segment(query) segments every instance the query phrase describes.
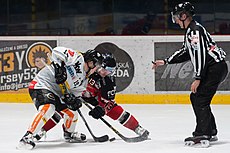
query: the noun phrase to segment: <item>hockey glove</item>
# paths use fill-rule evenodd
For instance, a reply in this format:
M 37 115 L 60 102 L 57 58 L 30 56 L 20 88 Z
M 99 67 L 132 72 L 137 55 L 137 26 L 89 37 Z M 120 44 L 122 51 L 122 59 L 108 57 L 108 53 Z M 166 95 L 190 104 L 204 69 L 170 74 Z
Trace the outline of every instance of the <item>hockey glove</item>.
M 98 101 L 94 98 L 96 97 L 82 97 L 83 100 L 88 103 L 94 106 L 97 106 L 98 105 Z
M 105 115 L 105 111 L 103 107 L 102 109 L 102 107 L 98 105 L 99 106 L 97 106 L 89 112 L 89 115 L 96 119 L 98 119 L 104 116 Z
M 63 100 L 69 109 L 73 110 L 74 111 L 75 111 L 81 107 L 82 107 L 82 101 L 78 98 L 76 97 L 72 94 L 64 94 L 64 96 Z
M 56 82 L 57 84 L 61 84 L 65 82 L 67 79 L 67 72 L 66 71 L 65 64 L 62 60 L 61 65 L 61 67 L 58 63 L 54 63 L 54 61 L 52 64 L 54 68 L 55 72 L 55 76 Z

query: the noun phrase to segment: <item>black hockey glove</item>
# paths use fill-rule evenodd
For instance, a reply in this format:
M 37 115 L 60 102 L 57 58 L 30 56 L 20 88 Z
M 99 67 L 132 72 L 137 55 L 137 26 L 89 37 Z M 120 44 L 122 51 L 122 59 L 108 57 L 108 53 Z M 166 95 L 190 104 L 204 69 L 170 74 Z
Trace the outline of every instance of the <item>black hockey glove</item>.
M 88 103 L 94 106 L 97 106 L 98 105 L 98 101 L 94 98 L 96 97 L 82 97 L 83 100 Z
M 53 62 L 52 64 L 54 68 L 55 72 L 55 76 L 56 82 L 57 84 L 61 84 L 65 82 L 67 79 L 67 74 L 65 66 L 65 64 L 62 60 L 61 66 L 58 64 Z
M 97 106 L 89 112 L 89 115 L 96 119 L 98 119 L 104 116 L 105 115 L 105 111 L 103 107 L 102 109 L 102 107 L 98 105 L 99 106 Z
M 82 107 L 82 101 L 78 98 L 76 97 L 72 94 L 64 94 L 64 96 L 63 100 L 69 109 L 73 110 L 74 111 L 75 111 L 81 107 Z

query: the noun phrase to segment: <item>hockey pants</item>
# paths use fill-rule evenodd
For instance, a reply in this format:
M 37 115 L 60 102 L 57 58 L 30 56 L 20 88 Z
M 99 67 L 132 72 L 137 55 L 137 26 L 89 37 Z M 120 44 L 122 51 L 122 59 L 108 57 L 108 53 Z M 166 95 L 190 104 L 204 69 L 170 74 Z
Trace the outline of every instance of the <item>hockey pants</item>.
M 228 72 L 227 64 L 223 60 L 222 62 L 214 64 L 215 65 L 210 66 L 207 70 L 206 76 L 202 79 L 196 93 L 192 93 L 190 94 L 190 98 L 192 105 L 196 118 L 196 122 L 195 135 L 206 135 L 210 136 L 218 134 L 217 133 L 217 129 L 215 119 L 210 107 L 211 101 L 216 92 L 219 85 L 226 77 Z

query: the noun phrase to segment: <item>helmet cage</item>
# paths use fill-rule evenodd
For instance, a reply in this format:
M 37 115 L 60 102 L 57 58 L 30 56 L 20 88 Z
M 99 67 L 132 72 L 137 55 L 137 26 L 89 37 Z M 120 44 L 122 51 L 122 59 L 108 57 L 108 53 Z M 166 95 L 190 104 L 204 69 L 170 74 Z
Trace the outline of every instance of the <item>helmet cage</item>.
M 104 71 L 105 74 L 105 71 L 108 76 L 112 76 L 115 75 L 116 69 L 116 67 L 107 67 L 109 66 L 104 67 L 103 65 L 99 66 L 98 66 L 97 70 L 95 71 L 100 74 L 100 71 Z
M 179 18 L 180 20 L 180 14 L 179 13 L 177 14 L 173 14 L 173 12 L 171 12 L 171 18 L 173 23 L 176 23 L 176 19 Z
M 105 53 L 104 55 L 103 53 L 103 59 L 102 64 L 98 66 L 97 72 L 100 72 L 98 71 L 103 70 L 104 72 L 106 71 L 109 76 L 113 76 L 115 74 L 116 70 L 116 61 L 113 55 L 114 54 L 109 53 Z

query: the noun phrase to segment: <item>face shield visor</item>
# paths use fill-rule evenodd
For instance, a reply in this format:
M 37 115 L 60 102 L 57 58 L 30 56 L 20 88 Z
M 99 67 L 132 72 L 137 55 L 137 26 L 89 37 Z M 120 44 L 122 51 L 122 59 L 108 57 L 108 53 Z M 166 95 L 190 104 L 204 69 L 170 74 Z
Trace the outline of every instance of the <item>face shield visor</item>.
M 117 67 L 110 67 L 106 66 L 105 68 L 101 65 L 99 66 L 98 64 L 96 71 L 97 73 L 103 77 L 108 76 L 113 76 L 115 74 L 116 68 Z
M 180 17 L 178 13 L 174 14 L 175 13 L 171 12 L 171 16 L 173 24 L 174 23 L 176 23 L 176 19 L 179 19 Z

